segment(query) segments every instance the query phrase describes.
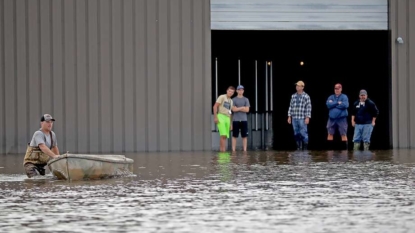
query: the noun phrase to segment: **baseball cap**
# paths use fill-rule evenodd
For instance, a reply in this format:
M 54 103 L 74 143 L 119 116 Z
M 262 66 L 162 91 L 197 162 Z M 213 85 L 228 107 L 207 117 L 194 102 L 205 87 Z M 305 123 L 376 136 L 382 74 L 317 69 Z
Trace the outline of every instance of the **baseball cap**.
M 299 82 L 295 83 L 295 85 L 302 86 L 304 87 L 305 85 L 303 81 L 297 81 Z
M 244 86 L 240 85 L 237 87 L 237 90 L 242 89 L 244 89 Z
M 55 119 L 49 114 L 44 114 L 41 118 L 41 122 L 46 121 L 55 121 Z
M 367 91 L 363 89 L 361 90 L 360 91 L 359 95 L 367 95 Z

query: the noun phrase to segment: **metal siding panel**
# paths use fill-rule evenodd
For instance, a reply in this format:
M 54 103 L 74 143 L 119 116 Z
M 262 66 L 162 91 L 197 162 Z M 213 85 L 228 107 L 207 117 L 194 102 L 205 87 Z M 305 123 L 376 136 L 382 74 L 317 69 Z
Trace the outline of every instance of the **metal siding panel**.
M 76 0 L 76 56 L 77 66 L 76 73 L 76 82 L 77 96 L 75 97 L 77 106 L 76 112 L 77 116 L 77 131 L 76 129 L 77 135 L 78 152 L 84 152 L 84 153 L 89 151 L 88 128 L 89 130 L 88 119 L 88 87 L 87 62 L 88 64 L 87 55 L 87 25 L 88 25 L 86 8 L 87 4 L 87 0 Z
M 135 116 L 137 141 L 135 142 L 137 151 L 148 151 L 148 141 L 147 108 L 147 61 L 146 57 L 147 41 L 146 33 L 147 23 L 147 17 L 146 4 L 147 0 L 136 0 L 132 3 L 135 5 L 134 14 L 134 38 L 135 52 L 134 57 L 135 63 L 134 68 L 135 80 Z
M 134 151 L 135 143 L 136 139 L 135 132 L 134 121 L 136 120 L 134 117 L 135 104 L 134 93 L 134 74 L 133 70 L 134 62 L 134 47 L 133 42 L 134 28 L 133 15 L 134 11 L 133 4 L 133 0 L 125 0 L 123 7 L 124 11 L 123 26 L 124 38 L 123 45 L 123 54 L 124 86 L 124 99 L 123 103 L 124 107 L 124 145 L 125 151 L 130 152 Z
M 122 6 L 122 2 L 117 0 L 116 1 L 112 0 L 112 29 L 111 33 L 112 39 L 111 38 L 112 44 L 112 72 L 111 76 L 112 84 L 112 102 L 113 110 L 112 108 L 113 141 L 114 146 L 113 150 L 119 152 L 124 151 L 124 139 L 123 126 L 124 122 L 123 111 L 123 82 L 124 82 L 123 73 L 122 69 L 123 69 L 122 59 L 123 53 L 123 41 L 122 12 L 123 8 Z
M 264 4 L 268 5 L 271 4 L 280 4 L 285 5 L 289 4 L 294 5 L 318 5 L 316 6 L 323 5 L 382 5 L 387 4 L 387 0 L 348 0 L 344 1 L 322 0 L 294 0 L 296 1 L 290 0 L 259 0 L 254 2 Z M 252 0 L 211 0 L 211 4 L 213 5 L 218 4 L 226 4 L 230 5 L 239 3 L 242 4 L 252 4 Z
M 241 12 L 283 12 L 308 13 L 321 12 L 319 13 L 330 12 L 336 12 L 340 13 L 353 11 L 354 12 L 378 12 L 387 13 L 388 2 L 385 0 L 363 1 L 359 0 L 336 1 L 328 0 L 294 0 L 296 1 L 290 0 L 286 1 L 278 0 L 241 1 L 237 0 L 211 0 L 211 12 L 232 12 L 236 11 Z
M 4 5 L 4 1 L 0 1 L 0 55 L 0 153 L 5 153 L 5 148 L 6 146 L 5 141 L 6 137 L 5 128 L 5 101 L 6 97 L 5 86 L 5 73 L 4 75 L 5 70 L 4 63 L 5 59 L 4 46 L 4 28 L 5 24 L 4 19 L 4 12 L 5 10 Z
M 212 147 L 211 124 L 213 122 L 211 118 L 211 87 L 212 83 L 211 81 L 212 77 L 211 70 L 211 35 L 210 24 L 211 20 L 210 11 L 210 1 L 203 1 L 204 5 L 203 12 L 203 27 L 204 31 L 203 36 L 204 45 L 203 54 L 203 61 L 204 67 L 203 71 L 204 77 L 204 109 L 203 107 L 204 112 L 203 116 L 204 116 L 203 120 L 204 124 L 204 135 L 205 133 L 204 142 L 204 150 L 210 150 Z
M 17 74 L 17 86 L 19 91 L 17 97 L 17 111 L 18 123 L 17 127 L 18 147 L 18 152 L 20 153 L 25 149 L 30 138 L 28 130 L 28 113 L 27 109 L 29 100 L 28 99 L 28 86 L 27 53 L 27 49 L 26 44 L 27 40 L 26 29 L 27 31 L 26 18 L 26 5 L 25 0 L 16 0 L 16 46 Z
M 320 0 L 307 1 L 305 0 L 275 0 L 243 1 L 215 0 L 211 2 L 211 9 L 212 21 L 211 28 L 221 30 L 227 29 L 231 30 L 235 29 L 250 30 L 275 30 L 279 29 L 306 30 L 337 29 L 343 30 L 358 29 L 387 30 L 388 20 L 388 0 L 370 0 L 364 1 L 352 0 L 342 1 Z
M 39 125 L 41 114 L 42 116 L 41 109 L 40 88 L 39 65 L 40 58 L 39 51 L 40 48 L 39 43 L 39 27 L 38 23 L 39 19 L 37 1 L 27 1 L 28 5 L 28 42 L 29 72 L 29 111 L 29 115 L 30 139 L 34 132 L 39 129 L 40 125 Z
M 390 114 L 391 114 L 392 124 L 392 144 L 394 148 L 399 147 L 399 134 L 398 128 L 399 130 L 398 115 L 398 91 L 397 87 L 398 79 L 397 66 L 396 68 L 397 62 L 397 45 L 394 38 L 397 38 L 397 0 L 390 0 L 389 10 L 390 12 L 389 26 L 391 33 L 391 89 L 392 93 L 391 106 L 392 110 Z
M 408 85 L 407 66 L 407 62 L 405 62 L 407 58 L 406 52 L 408 43 L 403 43 L 405 44 L 398 45 L 397 50 L 398 56 L 397 54 L 398 84 L 398 108 L 399 116 L 398 114 L 399 130 L 399 147 L 407 148 L 409 144 L 408 141 L 409 132 L 408 129 L 409 124 L 408 120 L 408 94 L 407 89 Z M 397 17 L 398 23 L 397 31 L 400 36 L 405 39 L 408 38 L 407 35 L 406 21 L 407 19 L 406 9 L 407 5 L 403 0 L 398 3 L 398 11 L 399 13 Z
M 192 40 L 193 49 L 192 47 L 193 65 L 192 75 L 193 81 L 193 86 L 191 89 L 193 93 L 192 103 L 193 111 L 192 118 L 193 116 L 193 123 L 192 127 L 193 129 L 192 136 L 194 140 L 193 143 L 193 150 L 203 150 L 205 131 L 203 120 L 204 113 L 203 109 L 209 107 L 204 105 L 204 84 L 203 61 L 203 18 L 203 5 L 202 0 L 193 0 L 193 25 L 192 23 L 193 30 Z
M 169 113 L 170 117 L 170 131 L 169 129 L 170 144 L 169 148 L 173 151 L 179 151 L 181 148 L 181 108 L 182 104 L 181 95 L 181 53 L 181 8 L 181 0 L 171 0 L 170 7 L 170 16 L 169 20 L 170 24 L 169 26 L 170 30 L 170 44 L 169 46 L 170 50 L 169 54 L 170 64 L 170 71 L 169 69 L 170 77 L 170 91 L 169 95 L 170 105 Z
M 64 52 L 63 56 L 65 57 L 64 68 L 64 85 L 65 99 L 64 103 L 65 107 L 65 120 L 64 139 L 66 142 L 66 150 L 71 151 L 77 151 L 77 135 L 76 131 L 77 127 L 76 110 L 76 97 L 77 93 L 76 84 L 76 47 L 75 42 L 76 38 L 75 25 L 75 8 L 74 10 L 75 0 L 63 0 L 64 8 L 64 36 L 65 34 Z
M 159 94 L 158 92 L 159 104 L 158 116 L 159 120 L 159 131 L 157 132 L 159 136 L 159 151 L 169 151 L 169 124 L 170 114 L 169 108 L 170 104 L 169 93 L 169 83 L 170 79 L 169 74 L 169 41 L 170 37 L 169 16 L 169 0 L 159 0 L 158 7 L 158 23 L 159 21 L 158 30 L 158 61 L 159 79 L 158 86 Z
M 317 13 L 324 13 L 328 11 L 332 13 L 344 13 L 352 11 L 356 13 L 366 13 L 370 15 L 380 13 L 387 13 L 387 5 L 363 5 L 359 6 L 349 5 L 328 5 L 324 7 L 309 7 L 303 4 L 288 5 L 280 4 L 273 4 L 267 5 L 251 3 L 253 4 L 243 4 L 239 3 L 237 4 L 212 4 L 211 8 L 212 8 L 211 12 L 220 13 L 224 15 L 230 12 L 238 12 L 242 13 L 249 12 L 258 12 L 258 14 L 267 13 L 287 13 L 287 12 L 300 14 Z
M 415 94 L 413 90 L 415 90 L 415 66 L 413 65 L 415 62 L 415 6 L 415 2 L 408 0 L 409 4 L 408 11 L 408 27 L 407 25 L 408 31 L 408 37 L 407 41 L 409 49 L 408 54 L 408 61 L 407 63 L 409 70 L 408 76 L 410 85 L 409 86 L 409 100 L 415 100 Z M 410 101 L 410 115 L 408 120 L 410 123 L 410 147 L 415 149 L 415 125 L 414 121 L 415 113 L 415 107 L 413 101 Z
M 111 45 L 110 40 L 111 35 L 110 20 L 110 0 L 99 0 L 100 9 L 99 10 L 99 14 L 100 48 L 99 47 L 100 52 L 99 57 L 100 61 L 99 65 L 100 71 L 99 75 L 100 79 L 100 88 L 101 120 L 100 124 L 101 134 L 101 152 L 107 153 L 113 151 L 112 140 L 112 130 L 111 123 L 112 109 L 111 102 L 112 104 L 110 68 L 111 64 L 111 57 L 110 49 Z
M 232 22 L 287 22 L 285 21 L 294 22 L 335 22 L 339 24 L 348 24 L 352 22 L 363 22 L 369 24 L 369 22 L 382 22 L 386 24 L 388 15 L 385 13 L 372 13 L 370 14 L 362 12 L 356 12 L 334 13 L 330 12 L 318 13 L 314 13 L 300 14 L 296 12 L 281 12 L 277 13 L 273 12 L 262 12 L 259 15 L 258 12 L 236 12 L 227 12 L 224 14 L 221 12 L 212 12 L 211 14 L 213 19 L 217 22 L 225 22 L 232 18 Z
M 366 24 L 365 22 L 352 22 L 345 24 L 341 24 L 337 22 L 242 22 L 244 23 L 236 22 L 212 22 L 212 30 L 388 30 L 387 23 L 381 22 L 374 22 L 370 24 Z
M 182 77 L 182 101 L 183 105 L 181 115 L 182 113 L 182 131 L 181 129 L 182 137 L 182 150 L 192 150 L 193 146 L 193 142 L 192 127 L 193 123 L 192 114 L 194 113 L 192 110 L 192 103 L 193 93 L 192 89 L 193 85 L 192 74 L 192 67 L 191 67 L 193 58 L 192 55 L 192 23 L 191 25 L 192 17 L 192 0 L 182 0 L 182 17 L 181 21 L 182 27 L 181 43 Z
M 63 81 L 64 74 L 63 70 L 64 64 L 64 43 L 63 18 L 63 14 L 62 1 L 52 1 L 52 40 L 51 44 L 52 48 L 52 69 L 53 83 L 52 87 L 53 105 L 53 113 L 51 113 L 57 121 L 55 122 L 53 127 L 57 137 L 58 145 L 61 153 L 64 153 L 63 149 L 67 147 L 64 138 L 64 126 L 65 122 L 64 109 L 64 79 Z M 40 117 L 38 113 L 36 116 L 36 123 Z M 28 107 L 31 109 L 31 102 Z M 30 85 L 29 94 L 32 87 Z
M 147 109 L 148 119 L 147 123 L 148 127 L 148 151 L 157 151 L 159 143 L 158 137 L 159 127 L 159 122 L 158 109 L 159 103 L 158 90 L 158 61 L 157 56 L 158 39 L 157 30 L 158 24 L 156 21 L 158 16 L 157 13 L 157 5 L 158 1 L 148 0 L 147 3 L 147 60 L 147 87 L 148 91 L 147 96 Z
M 87 65 L 88 89 L 88 110 L 87 108 L 88 120 L 87 118 L 89 128 L 88 133 L 88 140 L 89 144 L 88 151 L 94 153 L 100 152 L 100 134 L 99 125 L 100 111 L 99 83 L 99 79 L 98 72 L 99 74 L 98 59 L 99 61 L 98 52 L 99 48 L 98 39 L 98 24 L 99 26 L 98 17 L 98 0 L 87 0 L 87 46 L 88 52 L 87 56 L 88 60 L 87 59 L 88 67 Z
M 4 8 L 6 9 L 4 12 L 4 34 L 8 36 L 4 36 L 4 55 L 6 59 L 4 60 L 5 84 L 5 95 L 7 99 L 5 103 L 5 109 L 7 109 L 5 116 L 5 122 L 6 126 L 5 130 L 6 140 L 6 153 L 16 153 L 16 131 L 17 127 L 16 114 L 15 108 L 17 95 L 16 86 L 15 79 L 16 81 L 15 52 L 15 11 L 14 0 L 4 0 Z
M 50 91 L 52 87 L 51 58 L 51 29 L 50 0 L 40 0 L 40 36 L 40 60 L 41 64 L 40 69 L 41 96 L 41 112 L 50 113 L 53 117 L 52 106 L 52 92 Z

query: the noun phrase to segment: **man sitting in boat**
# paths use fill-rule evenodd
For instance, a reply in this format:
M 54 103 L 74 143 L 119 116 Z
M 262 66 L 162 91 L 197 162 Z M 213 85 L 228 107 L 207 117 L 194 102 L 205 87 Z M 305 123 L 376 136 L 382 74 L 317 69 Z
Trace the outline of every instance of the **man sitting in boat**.
M 45 175 L 45 171 L 44 167 L 47 165 L 48 161 L 52 158 L 57 158 L 59 155 L 59 150 L 57 144 L 56 134 L 52 131 L 53 123 L 56 120 L 49 114 L 44 114 L 41 118 L 41 128 L 37 131 L 34 134 L 31 141 L 28 145 L 23 164 L 27 175 L 30 178 L 34 176 L 41 175 Z

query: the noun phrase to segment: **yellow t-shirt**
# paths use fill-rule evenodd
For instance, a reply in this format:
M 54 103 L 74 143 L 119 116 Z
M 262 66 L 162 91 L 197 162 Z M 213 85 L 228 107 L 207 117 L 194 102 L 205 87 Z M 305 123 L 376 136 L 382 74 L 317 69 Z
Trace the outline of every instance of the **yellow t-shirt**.
M 231 110 L 233 106 L 233 102 L 231 98 L 228 98 L 226 94 L 222 94 L 224 95 L 220 95 L 217 99 L 216 102 L 220 104 L 218 113 L 220 113 L 229 116 L 231 115 Z

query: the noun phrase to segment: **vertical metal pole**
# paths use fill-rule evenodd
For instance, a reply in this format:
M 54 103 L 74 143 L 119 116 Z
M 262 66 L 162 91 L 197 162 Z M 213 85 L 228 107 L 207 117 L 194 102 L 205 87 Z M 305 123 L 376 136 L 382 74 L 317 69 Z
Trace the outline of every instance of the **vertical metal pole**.
M 274 118 L 273 117 L 273 64 L 271 60 L 270 65 L 270 111 L 269 115 L 271 115 L 271 120 L 272 122 Z M 271 135 L 273 135 L 273 128 L 272 130 L 273 124 L 271 124 Z M 273 146 L 272 144 L 271 146 Z
M 241 81 L 241 72 L 240 69 L 241 71 L 241 66 L 240 59 L 238 61 L 238 85 L 240 85 Z
M 215 65 L 216 69 L 215 67 L 215 89 L 216 99 L 218 96 L 218 60 L 216 57 Z
M 257 61 L 255 61 L 255 129 L 257 132 L 258 128 L 258 99 L 257 101 L 258 97 L 258 93 L 257 78 Z
M 270 71 L 270 110 L 272 114 L 273 108 L 273 67 L 272 62 L 271 60 Z
M 218 60 L 216 56 L 215 61 L 215 100 L 218 96 Z M 218 132 L 217 124 L 215 124 L 215 131 Z
M 265 130 L 268 130 L 268 63 L 266 60 L 265 65 L 265 69 L 266 73 L 265 78 L 265 114 L 264 112 L 265 116 Z
M 265 129 L 264 125 L 265 117 L 264 118 L 265 113 L 263 114 L 261 114 L 261 146 L 264 151 L 265 149 L 265 132 L 264 127 Z

